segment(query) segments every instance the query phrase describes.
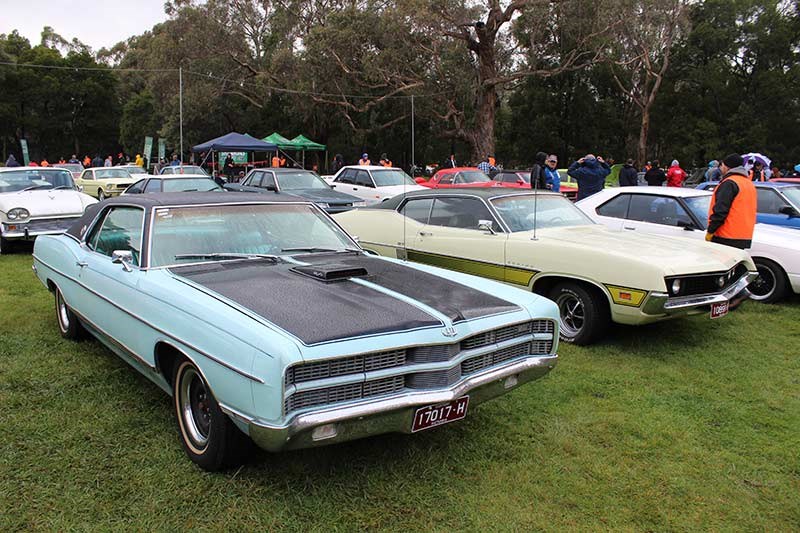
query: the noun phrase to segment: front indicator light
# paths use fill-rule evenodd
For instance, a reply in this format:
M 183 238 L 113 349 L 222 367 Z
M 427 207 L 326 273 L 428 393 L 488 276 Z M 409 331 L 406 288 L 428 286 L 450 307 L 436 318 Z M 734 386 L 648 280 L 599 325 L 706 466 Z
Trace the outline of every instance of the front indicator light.
M 327 425 L 320 426 L 316 428 L 312 431 L 312 440 L 317 441 L 324 440 L 332 438 L 336 436 L 338 432 L 336 424 L 325 424 Z

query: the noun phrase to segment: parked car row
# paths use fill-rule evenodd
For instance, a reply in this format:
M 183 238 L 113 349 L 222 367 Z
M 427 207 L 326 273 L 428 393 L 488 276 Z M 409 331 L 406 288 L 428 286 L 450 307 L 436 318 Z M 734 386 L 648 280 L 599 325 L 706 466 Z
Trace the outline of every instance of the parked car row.
M 324 180 L 312 172 L 293 169 L 253 169 L 242 182 L 221 187 L 205 174 L 185 173 L 138 176 L 125 185 L 120 178 L 93 168 L 79 187 L 104 201 L 83 194 L 65 169 L 20 168 L 0 170 L 0 252 L 7 239 L 37 237 L 33 255 L 35 274 L 54 296 L 57 326 L 64 338 L 75 339 L 90 333 L 172 396 L 181 443 L 190 459 L 203 468 L 215 471 L 242 461 L 251 443 L 272 451 L 319 446 L 389 432 L 413 433 L 463 419 L 477 405 L 545 375 L 556 365 L 559 340 L 586 346 L 606 336 L 611 322 L 635 326 L 698 313 L 720 319 L 748 297 L 769 303 L 800 287 L 800 249 L 795 230 L 758 226 L 751 253 L 701 240 L 710 193 L 689 189 L 613 188 L 575 204 L 560 194 L 535 190 L 499 175 L 489 183 L 470 169 L 451 169 L 422 186 L 398 168 L 351 166 Z

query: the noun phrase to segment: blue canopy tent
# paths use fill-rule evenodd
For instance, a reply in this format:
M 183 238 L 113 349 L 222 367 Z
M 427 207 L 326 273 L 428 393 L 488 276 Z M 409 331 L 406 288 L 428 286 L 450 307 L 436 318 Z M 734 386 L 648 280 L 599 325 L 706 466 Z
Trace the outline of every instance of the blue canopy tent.
M 242 133 L 232 132 L 227 134 L 192 147 L 192 152 L 206 152 L 210 154 L 214 152 L 268 152 L 275 151 L 279 148 L 276 144 L 264 141 Z

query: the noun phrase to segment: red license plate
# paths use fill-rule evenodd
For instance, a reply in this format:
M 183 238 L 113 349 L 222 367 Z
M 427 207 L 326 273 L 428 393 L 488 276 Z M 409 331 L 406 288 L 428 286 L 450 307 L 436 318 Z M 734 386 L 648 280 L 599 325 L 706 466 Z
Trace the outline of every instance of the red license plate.
M 469 400 L 469 396 L 464 396 L 446 404 L 428 406 L 417 409 L 414 415 L 411 431 L 416 432 L 428 429 L 465 418 L 467 411 Z
M 728 313 L 729 309 L 729 302 L 725 302 L 721 303 L 711 304 L 710 318 L 713 319 L 719 318 L 724 316 Z

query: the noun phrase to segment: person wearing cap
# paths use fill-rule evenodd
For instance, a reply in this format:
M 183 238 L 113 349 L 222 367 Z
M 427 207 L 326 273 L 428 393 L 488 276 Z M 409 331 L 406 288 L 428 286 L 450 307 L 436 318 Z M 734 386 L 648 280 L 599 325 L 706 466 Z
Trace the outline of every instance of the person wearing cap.
M 755 161 L 752 168 L 749 172 L 749 176 L 752 181 L 757 181 L 762 182 L 767 181 L 767 177 L 765 172 L 761 161 Z
M 716 243 L 742 249 L 750 248 L 756 220 L 757 202 L 757 194 L 756 189 L 745 168 L 743 158 L 737 154 L 729 154 L 721 163 L 722 178 L 719 184 L 714 190 L 709 208 L 709 213 L 706 240 Z
M 597 157 L 592 154 L 588 154 L 571 164 L 568 170 L 568 175 L 573 178 L 578 184 L 577 200 L 583 199 L 603 190 L 605 183 L 605 179 L 611 172 L 608 164 L 604 161 L 602 157 Z
M 560 176 L 556 168 L 558 161 L 557 155 L 553 154 L 547 156 L 545 169 L 546 183 L 547 187 L 554 192 L 560 192 Z
M 371 165 L 371 162 L 369 158 L 368 153 L 363 153 L 360 158 L 358 164 L 360 166 L 367 166 Z
M 380 159 L 379 164 L 384 167 L 391 167 L 393 166 L 392 162 L 388 157 L 386 153 L 382 153 Z

